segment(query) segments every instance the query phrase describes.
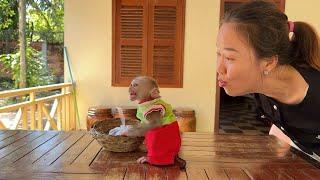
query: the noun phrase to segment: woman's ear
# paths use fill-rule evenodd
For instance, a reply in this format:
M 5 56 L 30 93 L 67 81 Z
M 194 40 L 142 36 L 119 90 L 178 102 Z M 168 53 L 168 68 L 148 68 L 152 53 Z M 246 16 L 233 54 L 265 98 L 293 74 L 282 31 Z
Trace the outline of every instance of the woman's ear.
M 273 56 L 269 58 L 264 58 L 262 64 L 262 69 L 264 73 L 264 74 L 268 74 L 270 72 L 277 66 L 278 62 L 278 56 L 276 55 L 274 56 Z
M 160 96 L 160 92 L 158 88 L 153 88 L 150 92 L 150 96 L 154 99 L 159 97 Z

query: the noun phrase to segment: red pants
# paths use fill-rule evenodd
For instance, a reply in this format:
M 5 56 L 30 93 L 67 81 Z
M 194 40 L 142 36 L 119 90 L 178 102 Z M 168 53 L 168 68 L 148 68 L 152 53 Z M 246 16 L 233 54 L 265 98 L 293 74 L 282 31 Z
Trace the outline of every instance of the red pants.
M 172 124 L 162 126 L 158 128 L 155 128 L 147 132 L 145 136 L 145 141 L 148 152 L 147 157 L 148 155 L 148 161 L 150 164 L 157 165 L 167 165 L 174 164 L 175 157 L 178 153 L 180 149 L 181 143 L 181 139 L 180 134 L 179 127 L 177 122 L 170 123 Z

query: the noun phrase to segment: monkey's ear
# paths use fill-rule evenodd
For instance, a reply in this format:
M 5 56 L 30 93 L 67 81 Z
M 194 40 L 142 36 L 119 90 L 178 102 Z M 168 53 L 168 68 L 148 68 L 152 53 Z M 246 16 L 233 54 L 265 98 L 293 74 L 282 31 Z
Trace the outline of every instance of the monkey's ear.
M 159 97 L 160 96 L 160 92 L 158 88 L 153 88 L 150 92 L 150 96 L 154 99 Z

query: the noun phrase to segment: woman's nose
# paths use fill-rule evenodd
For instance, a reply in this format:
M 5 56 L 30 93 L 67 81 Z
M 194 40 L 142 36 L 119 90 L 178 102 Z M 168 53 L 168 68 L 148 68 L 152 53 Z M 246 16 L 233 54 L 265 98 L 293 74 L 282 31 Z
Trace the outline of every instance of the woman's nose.
M 217 64 L 216 69 L 217 73 L 221 74 L 225 74 L 226 72 L 226 70 L 223 58 L 219 57 L 217 60 Z

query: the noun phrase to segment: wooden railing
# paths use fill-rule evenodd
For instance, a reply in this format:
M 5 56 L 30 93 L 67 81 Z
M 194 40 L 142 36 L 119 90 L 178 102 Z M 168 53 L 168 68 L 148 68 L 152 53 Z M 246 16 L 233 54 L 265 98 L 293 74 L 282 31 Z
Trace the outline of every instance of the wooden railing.
M 26 101 L 0 107 L 0 113 L 7 113 L 17 111 L 15 117 L 9 120 L 0 119 L 0 128 L 5 129 L 46 130 L 76 130 L 76 113 L 74 103 L 72 85 L 71 83 L 61 83 L 63 84 L 58 84 L 14 90 L 11 90 L 0 92 L 0 99 L 10 98 L 14 97 L 18 98 L 23 99 L 22 97 L 28 97 Z M 53 95 L 49 95 L 44 97 L 37 98 L 38 93 L 42 93 L 52 91 L 55 90 L 59 93 Z M 47 109 L 51 107 L 51 110 Z

